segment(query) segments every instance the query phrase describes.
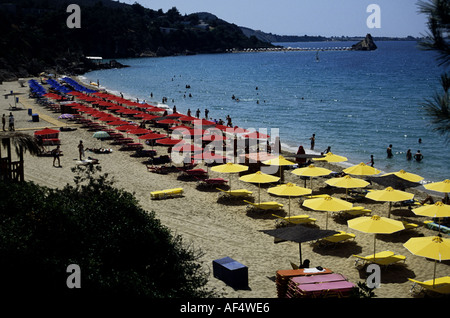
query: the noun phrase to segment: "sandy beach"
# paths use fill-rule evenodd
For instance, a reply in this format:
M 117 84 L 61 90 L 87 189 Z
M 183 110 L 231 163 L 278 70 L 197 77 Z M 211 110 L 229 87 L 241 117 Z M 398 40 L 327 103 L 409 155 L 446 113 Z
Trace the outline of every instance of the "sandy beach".
M 202 262 L 210 274 L 209 287 L 214 288 L 223 298 L 277 298 L 275 279 L 277 270 L 291 269 L 290 262 L 299 263 L 299 248 L 297 243 L 289 242 L 274 244 L 274 238 L 259 231 L 267 229 L 274 229 L 279 220 L 272 216 L 272 212 L 258 212 L 247 210 L 247 205 L 240 201 L 226 202 L 218 199 L 222 194 L 214 188 L 207 190 L 198 189 L 195 181 L 178 180 L 179 173 L 160 174 L 149 172 L 143 162 L 147 159 L 130 156 L 132 152 L 118 150 L 120 146 L 110 145 L 104 141 L 103 146 L 114 150 L 108 154 L 97 154 L 86 152 L 86 156 L 98 159 L 103 171 L 113 177 L 117 186 L 135 194 L 142 207 L 149 211 L 155 211 L 157 218 L 174 233 L 182 236 L 185 244 L 203 251 Z M 59 132 L 63 154 L 61 158 L 61 168 L 53 167 L 51 157 L 38 157 L 25 154 L 25 180 L 54 188 L 61 188 L 74 180 L 71 170 L 78 162 L 78 144 L 81 139 L 87 148 L 99 147 L 100 142 L 92 136 L 93 132 L 58 117 L 61 113 L 54 113 L 35 103 L 34 99 L 28 97 L 29 88 L 26 82 L 23 88 L 18 82 L 5 82 L 0 87 L 2 96 L 12 91 L 22 93 L 19 97 L 19 110 L 9 110 L 14 101 L 12 97 L 0 99 L 0 115 L 14 113 L 16 131 L 32 134 L 37 130 L 48 127 L 56 129 L 71 124 L 76 130 Z M 405 207 L 392 209 L 391 218 L 417 223 L 417 228 L 388 235 L 377 235 L 377 251 L 389 250 L 407 257 L 405 263 L 390 266 L 381 270 L 381 285 L 375 292 L 378 298 L 411 298 L 410 288 L 413 284 L 407 279 L 428 280 L 433 278 L 434 262 L 411 254 L 403 245 L 410 237 L 434 235 L 438 232 L 426 228 L 422 223 L 430 218 L 419 217 Z M 354 241 L 344 242 L 328 247 L 320 247 L 305 243 L 301 244 L 303 259 L 310 259 L 312 267 L 321 266 L 343 275 L 351 282 L 357 283 L 366 279 L 367 273 L 355 267 L 355 258 L 353 254 L 368 255 L 373 253 L 373 235 L 349 229 L 346 220 L 330 213 L 328 219 L 328 229 L 356 234 Z M 228 256 L 248 267 L 249 290 L 235 290 L 213 276 L 212 261 Z M 291 202 L 291 215 L 306 214 L 317 220 L 314 226 L 323 229 L 326 223 L 327 213 L 302 208 L 299 199 L 293 198 Z M 184 188 L 184 197 L 161 200 L 151 200 L 149 192 L 176 187 Z M 209 171 L 210 176 L 231 179 L 233 189 L 242 188 L 250 190 L 257 198 L 258 186 L 240 181 L 238 174 L 226 175 Z M 340 198 L 345 197 L 345 190 L 326 187 L 325 178 L 316 178 L 312 182 L 314 194 L 327 193 Z M 355 204 L 372 210 L 372 215 L 387 216 L 388 204 L 365 199 Z M 284 215 L 287 214 L 288 198 L 269 195 L 267 188 L 272 184 L 261 186 L 261 201 L 276 201 L 285 205 Z M 449 275 L 449 261 L 437 264 L 436 277 Z M 284 172 L 285 180 L 303 186 L 303 181 L 288 170 Z M 317 162 L 317 166 L 325 167 L 337 172 L 341 170 L 341 166 Z M 427 195 L 413 188 L 406 191 L 414 193 L 416 199 L 423 200 Z M 28 110 L 39 114 L 40 122 L 33 122 Z M 167 153 L 167 147 L 155 146 L 159 156 Z M 379 189 L 385 188 L 374 183 L 370 188 Z

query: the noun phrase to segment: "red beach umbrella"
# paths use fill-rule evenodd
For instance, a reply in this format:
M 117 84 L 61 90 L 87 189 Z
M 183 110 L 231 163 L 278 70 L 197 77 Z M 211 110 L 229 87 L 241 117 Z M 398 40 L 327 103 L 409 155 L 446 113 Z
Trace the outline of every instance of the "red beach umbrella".
M 181 117 L 179 117 L 179 120 L 183 122 L 191 122 L 195 120 L 200 120 L 199 118 L 191 116 L 184 115 Z
M 137 129 L 138 127 L 137 125 L 125 124 L 127 125 L 123 125 L 115 128 L 118 130 L 121 131 L 127 131 Z
M 185 135 L 197 136 L 201 136 L 205 134 L 206 130 L 197 128 L 190 128 L 186 130 L 181 130 L 182 134 Z
M 53 136 L 57 137 L 59 133 L 59 130 L 50 129 L 48 128 L 44 128 L 46 129 L 39 130 L 34 133 L 35 136 Z
M 114 116 L 110 115 L 105 115 L 107 116 L 99 117 L 98 120 L 106 122 L 112 122 L 117 120 L 121 120 L 120 119 Z
M 210 152 L 204 152 L 192 156 L 193 159 L 198 160 L 214 161 L 218 163 L 222 163 L 226 161 L 227 159 L 227 157 L 217 154 Z
M 150 112 L 163 112 L 166 110 L 155 106 L 149 105 L 147 106 L 146 107 L 147 111 Z
M 127 121 L 121 120 L 114 120 L 116 121 L 107 122 L 108 125 L 115 126 L 127 125 L 128 123 Z
M 215 122 L 206 120 L 204 119 L 198 119 L 193 121 L 194 125 L 211 126 L 215 126 L 216 124 Z
M 268 139 L 270 136 L 266 134 L 261 133 L 257 131 L 253 132 L 242 135 L 242 137 L 252 139 Z
M 170 119 L 165 119 L 157 121 L 158 124 L 176 124 L 180 122 L 178 120 Z
M 142 112 L 138 110 L 136 110 L 126 108 L 122 109 L 120 109 L 116 111 L 117 113 L 126 114 L 138 114 Z
M 166 138 L 158 140 L 155 142 L 162 145 L 174 145 L 181 144 L 185 143 L 185 141 L 181 139 L 177 139 Z
M 115 106 L 108 106 L 107 109 L 110 110 L 117 110 L 126 109 L 122 106 L 118 105 L 113 105 Z
M 128 134 L 129 133 L 137 135 L 142 135 L 150 133 L 151 131 L 147 129 L 142 128 L 138 128 L 136 129 L 128 130 Z
M 179 125 L 177 126 L 173 126 L 168 129 L 173 130 L 172 134 L 173 133 L 179 133 L 185 130 L 188 130 L 192 128 L 184 125 Z
M 205 135 L 200 139 L 203 141 L 222 141 L 228 139 L 222 135 L 218 135 L 212 134 L 210 135 Z
M 224 125 L 217 125 L 214 127 L 220 130 L 225 131 L 226 129 L 230 129 L 232 128 Z
M 156 115 L 154 115 L 146 113 L 140 113 L 133 116 L 136 118 L 141 118 L 143 120 L 153 120 L 157 118 L 160 118 L 160 116 Z
M 149 140 L 153 140 L 167 138 L 167 135 L 163 134 L 155 133 L 149 133 L 138 137 L 138 139 Z
M 181 144 L 183 145 L 178 145 L 173 148 L 173 151 L 184 152 L 199 152 L 203 151 L 203 148 L 192 144 Z
M 174 118 L 178 117 L 182 117 L 185 115 L 178 113 L 173 113 L 166 116 L 167 117 Z
M 81 106 L 85 107 L 85 106 L 79 103 L 73 102 L 72 103 L 66 104 L 65 105 L 65 106 L 74 107 Z

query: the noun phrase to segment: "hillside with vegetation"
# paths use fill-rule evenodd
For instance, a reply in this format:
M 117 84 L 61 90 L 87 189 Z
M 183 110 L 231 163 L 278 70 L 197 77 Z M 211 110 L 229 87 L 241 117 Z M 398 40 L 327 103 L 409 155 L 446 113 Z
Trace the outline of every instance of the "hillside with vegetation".
M 81 10 L 81 28 L 69 28 L 66 22 L 71 13 L 66 8 L 74 1 L 66 0 L 0 0 L 0 31 L 2 35 L 0 42 L 0 80 L 37 74 L 44 70 L 65 71 L 69 73 L 83 73 L 96 66 L 83 58 L 87 56 L 99 56 L 109 59 L 149 56 L 166 56 L 184 54 L 219 53 L 234 48 L 240 49 L 271 46 L 253 37 L 246 37 L 238 26 L 224 21 L 209 13 L 201 13 L 181 15 L 175 7 L 166 12 L 146 8 L 137 3 L 131 5 L 109 0 L 84 0 L 76 1 Z

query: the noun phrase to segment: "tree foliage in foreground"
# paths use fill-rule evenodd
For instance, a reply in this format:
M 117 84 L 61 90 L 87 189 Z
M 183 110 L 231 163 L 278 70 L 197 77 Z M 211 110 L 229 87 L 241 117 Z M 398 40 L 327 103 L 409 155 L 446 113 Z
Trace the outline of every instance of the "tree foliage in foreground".
M 450 44 L 449 40 L 450 30 L 450 0 L 431 0 L 427 2 L 423 1 L 419 1 L 419 6 L 420 12 L 426 14 L 428 18 L 428 25 L 429 33 L 427 38 L 420 43 L 423 49 L 437 52 L 438 56 L 439 66 L 449 67 L 450 63 Z M 428 99 L 421 105 L 430 119 L 435 131 L 448 138 L 450 137 L 450 96 L 448 92 L 450 85 L 450 78 L 446 72 L 441 77 L 441 85 L 442 91 L 435 94 L 432 99 Z
M 46 188 L 30 182 L 13 184 L 0 183 L 0 279 L 2 292 L 9 295 L 48 296 L 114 297 L 151 298 L 209 297 L 215 295 L 204 287 L 208 279 L 198 260 L 199 252 L 185 246 L 180 236 L 175 236 L 155 218 L 155 214 L 143 210 L 132 194 L 114 187 L 112 182 L 104 175 L 96 176 L 94 167 L 82 168 L 77 173 L 74 186 L 68 185 L 61 190 Z M 66 270 L 69 264 L 78 264 L 81 270 L 81 289 L 71 289 L 67 287 L 66 280 L 72 274 Z

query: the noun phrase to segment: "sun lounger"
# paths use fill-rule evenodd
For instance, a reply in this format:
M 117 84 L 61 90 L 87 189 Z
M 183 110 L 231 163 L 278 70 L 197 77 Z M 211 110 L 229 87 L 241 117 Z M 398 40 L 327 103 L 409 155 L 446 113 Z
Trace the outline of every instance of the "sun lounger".
M 224 193 L 231 196 L 236 197 L 247 197 L 253 194 L 252 193 L 252 192 L 248 190 L 244 189 L 230 190 L 225 190 L 218 188 L 215 189 L 219 190 Z
M 418 227 L 418 225 L 414 223 L 410 223 L 406 221 L 402 221 L 402 222 L 404 225 L 405 229 L 413 229 Z
M 296 224 L 304 224 L 315 223 L 317 220 L 313 218 L 310 218 L 309 215 L 299 215 L 287 217 L 283 217 L 273 214 L 272 215 L 289 223 Z
M 355 234 L 349 233 L 347 233 L 343 231 L 339 231 L 339 233 L 333 235 L 320 240 L 329 243 L 336 243 L 345 241 L 356 238 L 355 237 Z
M 222 178 L 210 178 L 206 179 L 202 178 L 197 178 L 199 177 L 194 176 L 197 180 L 201 186 L 217 186 L 226 184 L 228 181 Z
M 346 297 L 350 296 L 352 291 L 356 286 L 347 280 L 342 274 L 333 273 L 329 274 L 313 276 L 293 277 L 290 281 L 286 295 L 289 298 L 313 298 L 336 297 Z
M 173 171 L 177 171 L 172 167 L 164 166 L 153 166 L 147 165 L 147 170 L 150 172 L 162 174 L 166 174 Z
M 449 232 L 450 234 L 450 227 L 445 226 L 443 225 L 439 225 L 439 224 L 432 221 L 425 221 L 424 223 L 426 227 L 432 230 L 440 231 L 440 232 L 448 234 Z
M 245 200 L 243 201 L 247 203 L 252 207 L 253 207 L 257 209 L 266 210 L 275 210 L 279 209 L 283 207 L 283 204 L 282 204 L 272 201 L 257 203 L 253 203 L 249 201 Z
M 184 191 L 183 188 L 174 188 L 172 189 L 167 189 L 159 191 L 154 191 L 150 193 L 151 197 L 151 199 L 162 199 L 171 198 L 175 197 L 182 196 Z
M 362 216 L 367 215 L 371 213 L 371 210 L 365 208 L 361 206 L 355 206 L 357 207 L 353 207 L 349 210 L 344 211 L 340 212 L 346 214 L 353 216 Z
M 363 261 L 363 265 L 367 264 L 368 263 L 374 263 L 379 265 L 386 266 L 394 264 L 403 261 L 403 263 L 406 259 L 406 257 L 402 255 L 396 255 L 394 252 L 390 251 L 382 251 L 384 252 L 380 252 L 366 256 L 352 255 L 358 259 L 355 262 L 355 266 L 358 266 L 359 261 Z
M 191 177 L 199 177 L 206 178 L 207 176 L 208 175 L 206 170 L 200 168 L 198 169 L 187 169 L 187 170 L 180 168 L 177 167 L 177 169 L 185 175 Z
M 444 276 L 446 277 L 442 277 L 425 281 L 424 282 L 408 278 L 413 284 L 410 290 L 412 292 L 420 292 L 428 290 L 429 291 L 436 292 L 442 294 L 450 294 L 450 276 Z M 419 286 L 421 287 L 418 291 L 417 288 Z

